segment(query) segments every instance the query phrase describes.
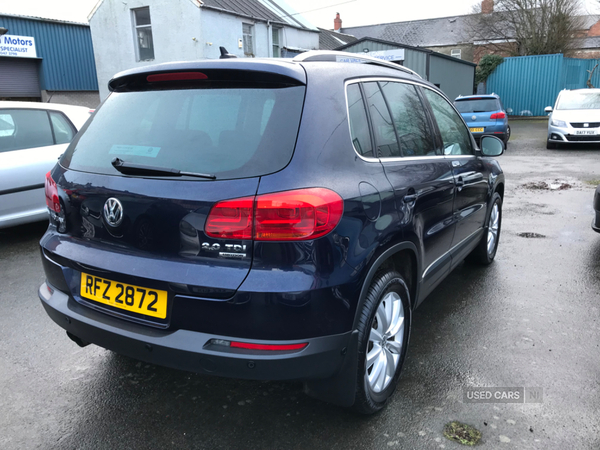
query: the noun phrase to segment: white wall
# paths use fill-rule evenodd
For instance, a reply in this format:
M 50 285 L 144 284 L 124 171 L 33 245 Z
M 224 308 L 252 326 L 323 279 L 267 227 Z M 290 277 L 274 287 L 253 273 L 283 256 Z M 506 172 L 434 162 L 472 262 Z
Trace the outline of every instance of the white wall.
M 170 61 L 202 59 L 204 48 L 200 22 L 201 10 L 188 0 L 175 1 L 163 0 L 104 0 L 90 20 L 90 27 L 92 38 L 101 99 L 105 99 L 108 94 L 107 83 L 115 73 L 131 68 Z M 136 43 L 131 9 L 149 6 L 155 57 L 154 61 L 136 61 Z
M 272 45 L 271 28 L 266 23 L 208 9 L 198 8 L 192 0 L 104 0 L 89 20 L 94 50 L 101 100 L 105 99 L 109 92 L 107 86 L 108 82 L 116 73 L 128 69 L 147 65 L 173 61 L 188 61 L 208 58 L 213 59 L 220 57 L 219 46 L 224 46 L 230 53 L 244 58 L 243 48 L 239 48 L 238 41 L 243 38 L 242 23 L 254 24 L 255 57 L 272 57 Z M 132 9 L 149 6 L 150 12 L 155 57 L 154 61 L 136 61 L 136 39 L 133 26 Z M 287 27 L 280 32 L 280 45 L 306 49 L 318 49 L 319 33 Z

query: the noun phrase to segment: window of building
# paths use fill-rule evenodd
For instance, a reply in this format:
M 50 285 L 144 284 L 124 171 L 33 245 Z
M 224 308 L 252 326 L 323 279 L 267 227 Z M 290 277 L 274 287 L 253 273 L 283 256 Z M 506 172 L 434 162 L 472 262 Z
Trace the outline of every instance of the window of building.
M 136 53 L 137 61 L 145 61 L 154 59 L 154 51 L 150 16 L 149 7 L 145 7 L 133 10 L 132 9 L 136 40 Z
M 456 58 L 461 59 L 461 49 L 452 49 L 451 52 L 451 56 Z
M 273 27 L 272 30 L 272 35 L 273 57 L 281 57 L 280 35 L 281 30 L 282 29 Z
M 254 51 L 253 36 L 253 25 L 249 24 L 243 23 L 243 47 L 244 55 L 250 57 L 255 57 Z

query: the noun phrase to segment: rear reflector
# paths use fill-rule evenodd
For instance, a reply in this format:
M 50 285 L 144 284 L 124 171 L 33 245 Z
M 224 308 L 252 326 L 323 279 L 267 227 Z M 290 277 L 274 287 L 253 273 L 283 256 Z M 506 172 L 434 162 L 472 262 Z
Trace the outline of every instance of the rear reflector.
M 51 176 L 50 172 L 46 173 L 45 187 L 45 191 L 46 203 L 49 209 L 57 213 L 60 213 L 61 209 L 57 186 Z
M 231 342 L 229 347 L 238 348 L 255 350 L 276 351 L 282 351 L 299 350 L 304 348 L 308 346 L 308 343 L 292 344 L 279 345 L 271 344 L 257 344 L 238 342 Z
M 209 79 L 204 73 L 198 72 L 175 72 L 173 73 L 167 73 L 148 75 L 147 77 L 147 81 L 150 82 L 175 81 L 204 80 Z
M 490 119 L 502 119 L 506 117 L 506 114 L 503 112 L 497 112 L 499 113 L 495 113 L 490 116 Z
M 343 201 L 337 193 L 324 188 L 310 188 L 259 195 L 255 199 L 251 197 L 229 200 L 217 203 L 212 209 L 206 221 L 205 232 L 208 236 L 223 239 L 253 239 L 259 241 L 290 241 L 316 239 L 325 235 L 332 231 L 340 221 L 343 211 Z

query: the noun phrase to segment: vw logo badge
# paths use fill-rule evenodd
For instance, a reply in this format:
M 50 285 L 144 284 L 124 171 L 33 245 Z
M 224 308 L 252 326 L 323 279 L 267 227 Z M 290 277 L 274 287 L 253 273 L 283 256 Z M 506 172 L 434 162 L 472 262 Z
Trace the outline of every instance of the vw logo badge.
M 584 123 L 583 127 L 584 126 L 586 128 L 590 127 L 589 126 L 589 123 Z
M 472 118 L 472 119 L 474 122 L 477 118 L 477 116 L 473 115 Z
M 110 226 L 115 227 L 119 226 L 122 222 L 123 218 L 123 209 L 122 205 L 118 199 L 114 198 L 109 198 L 104 205 L 103 211 L 104 217 L 106 221 Z

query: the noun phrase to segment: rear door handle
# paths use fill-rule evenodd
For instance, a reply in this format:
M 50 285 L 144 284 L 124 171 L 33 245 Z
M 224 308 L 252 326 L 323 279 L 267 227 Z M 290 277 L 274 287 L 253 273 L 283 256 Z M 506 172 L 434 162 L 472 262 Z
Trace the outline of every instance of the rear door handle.
M 462 176 L 459 176 L 456 180 L 456 185 L 460 187 L 464 186 L 464 181 Z
M 404 203 L 409 203 L 413 202 L 417 200 L 418 196 L 415 192 L 414 194 L 411 194 L 405 195 L 403 199 Z

